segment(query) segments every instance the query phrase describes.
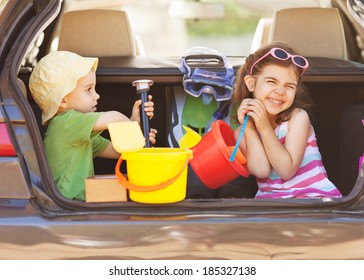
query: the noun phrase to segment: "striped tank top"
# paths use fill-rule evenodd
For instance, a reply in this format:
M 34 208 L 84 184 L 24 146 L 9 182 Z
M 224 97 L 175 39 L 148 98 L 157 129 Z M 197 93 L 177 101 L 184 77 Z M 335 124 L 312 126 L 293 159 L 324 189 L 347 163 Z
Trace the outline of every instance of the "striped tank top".
M 337 198 L 341 197 L 340 192 L 328 178 L 326 171 L 323 165 L 321 155 L 318 148 L 316 137 L 314 131 L 308 139 L 303 159 L 295 175 L 290 180 L 282 180 L 277 173 L 272 169 L 268 178 L 257 178 L 258 190 L 255 198 L 317 198 L 328 197 Z M 285 140 L 288 130 L 288 121 L 284 122 L 275 129 L 275 133 L 283 146 L 285 144 Z

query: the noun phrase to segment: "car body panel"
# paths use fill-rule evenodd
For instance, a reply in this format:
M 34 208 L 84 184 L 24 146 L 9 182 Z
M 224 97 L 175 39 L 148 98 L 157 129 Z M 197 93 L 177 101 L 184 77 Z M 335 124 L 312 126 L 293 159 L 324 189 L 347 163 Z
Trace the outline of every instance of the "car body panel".
M 49 218 L 39 216 L 31 205 L 19 202 L 11 207 L 5 206 L 7 218 L 0 218 L 1 253 L 7 259 L 199 259 L 363 259 L 363 213 L 325 213 L 317 214 L 317 211 L 303 211 L 299 213 L 283 211 L 271 214 L 232 215 L 219 213 L 173 216 L 163 218 L 159 217 L 90 214 L 86 216 Z M 2 200 L 0 208 L 4 209 Z M 29 216 L 23 215 L 28 212 Z

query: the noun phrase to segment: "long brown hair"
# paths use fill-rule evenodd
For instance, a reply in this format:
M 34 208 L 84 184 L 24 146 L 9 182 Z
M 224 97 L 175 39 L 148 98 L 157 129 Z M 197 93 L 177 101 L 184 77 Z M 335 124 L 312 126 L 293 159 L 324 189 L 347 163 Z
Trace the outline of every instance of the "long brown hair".
M 292 112 L 295 108 L 299 108 L 307 110 L 311 105 L 311 100 L 307 91 L 301 82 L 302 69 L 294 65 L 290 59 L 286 60 L 279 60 L 270 55 L 269 55 L 255 65 L 252 72 L 252 75 L 259 75 L 264 67 L 272 64 L 285 67 L 294 66 L 298 82 L 294 101 L 291 107 L 277 115 L 276 121 L 279 125 L 283 121 L 289 120 Z M 233 108 L 237 108 L 243 99 L 248 98 L 253 98 L 252 92 L 249 91 L 244 81 L 244 77 L 249 74 L 251 67 L 254 63 L 256 61 L 268 52 L 273 48 L 281 48 L 293 55 L 298 54 L 284 42 L 271 42 L 258 49 L 257 51 L 247 57 L 244 64 L 240 68 L 237 73 L 232 100 Z

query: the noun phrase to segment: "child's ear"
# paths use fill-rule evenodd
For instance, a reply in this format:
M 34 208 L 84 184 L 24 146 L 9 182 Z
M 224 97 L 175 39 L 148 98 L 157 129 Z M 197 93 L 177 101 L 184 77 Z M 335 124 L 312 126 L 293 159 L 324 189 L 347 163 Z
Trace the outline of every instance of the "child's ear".
M 67 103 L 65 99 L 66 98 L 62 98 L 61 103 L 60 102 L 59 107 L 63 108 L 63 109 L 67 108 Z
M 253 92 L 255 88 L 255 78 L 251 75 L 247 75 L 244 77 L 244 81 L 247 87 L 250 92 Z

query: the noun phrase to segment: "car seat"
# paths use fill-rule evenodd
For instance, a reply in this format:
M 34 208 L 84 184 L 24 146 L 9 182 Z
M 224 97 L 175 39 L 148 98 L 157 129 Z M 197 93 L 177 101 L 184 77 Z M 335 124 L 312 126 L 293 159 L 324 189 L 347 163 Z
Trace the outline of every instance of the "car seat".
M 75 52 L 83 56 L 109 57 L 114 56 L 131 56 L 142 55 L 144 52 L 141 41 L 136 38 L 133 32 L 127 12 L 120 10 L 110 10 L 97 9 L 93 10 L 84 10 L 70 11 L 63 14 L 61 21 L 58 50 L 63 50 Z
M 348 56 L 343 24 L 339 13 L 336 8 L 328 8 L 311 7 L 307 8 L 293 8 L 283 9 L 275 12 L 272 22 L 268 42 L 277 41 L 284 41 L 296 51 L 304 56 L 333 58 L 347 60 Z

